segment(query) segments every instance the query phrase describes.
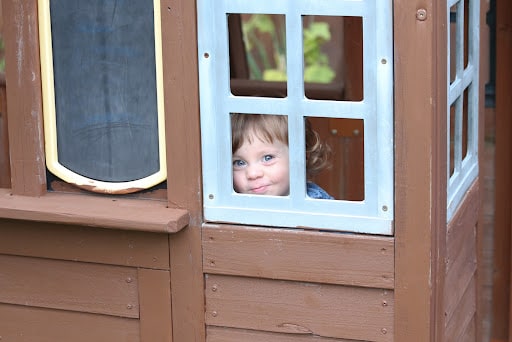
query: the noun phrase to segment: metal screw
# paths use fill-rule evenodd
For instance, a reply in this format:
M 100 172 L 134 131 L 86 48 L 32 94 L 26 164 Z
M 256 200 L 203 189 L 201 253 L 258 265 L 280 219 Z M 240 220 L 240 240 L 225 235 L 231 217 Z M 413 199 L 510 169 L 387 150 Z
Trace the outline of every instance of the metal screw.
M 383 206 L 382 207 L 382 211 L 387 212 L 388 211 L 388 207 L 385 205 Z
M 382 328 L 381 330 L 382 334 L 387 334 L 387 329 L 386 328 Z
M 132 304 L 128 304 L 127 307 L 127 309 L 131 310 L 133 307 L 133 305 Z
M 127 283 L 130 283 L 134 280 L 130 277 L 128 277 L 126 280 Z
M 421 21 L 425 21 L 427 18 L 427 13 L 426 9 L 425 9 L 421 8 L 423 9 L 418 9 L 416 15 L 417 20 Z
M 213 285 L 212 287 L 212 291 L 215 292 L 216 292 L 218 288 L 217 285 Z
M 208 198 L 212 200 L 213 198 L 214 200 L 214 195 L 213 194 L 209 194 Z
M 217 311 L 213 311 L 212 314 L 213 317 L 217 317 L 218 313 Z

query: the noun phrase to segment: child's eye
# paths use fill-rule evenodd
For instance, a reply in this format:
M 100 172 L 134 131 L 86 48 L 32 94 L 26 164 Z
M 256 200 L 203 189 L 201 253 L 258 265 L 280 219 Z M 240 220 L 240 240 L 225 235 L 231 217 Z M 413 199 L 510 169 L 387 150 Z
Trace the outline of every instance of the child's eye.
M 236 168 L 241 168 L 245 166 L 246 164 L 247 163 L 243 160 L 234 160 L 233 163 L 233 167 Z
M 268 162 L 272 160 L 273 158 L 274 160 L 274 156 L 272 155 L 266 155 L 263 157 L 263 161 L 266 162 Z

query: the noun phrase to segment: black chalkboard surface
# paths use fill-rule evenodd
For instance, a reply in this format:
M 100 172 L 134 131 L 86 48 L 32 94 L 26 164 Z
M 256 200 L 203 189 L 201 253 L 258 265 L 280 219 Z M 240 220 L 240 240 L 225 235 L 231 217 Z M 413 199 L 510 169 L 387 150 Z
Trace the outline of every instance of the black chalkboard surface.
M 58 157 L 59 163 L 74 172 L 91 179 L 109 182 L 124 182 L 145 178 L 160 170 L 158 134 L 158 118 L 153 0 L 50 0 L 50 9 Z

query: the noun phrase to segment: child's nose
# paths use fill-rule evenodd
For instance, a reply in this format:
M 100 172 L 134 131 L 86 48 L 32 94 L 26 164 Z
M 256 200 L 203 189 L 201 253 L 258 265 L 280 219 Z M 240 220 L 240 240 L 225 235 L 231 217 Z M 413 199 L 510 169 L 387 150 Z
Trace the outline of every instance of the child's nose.
M 263 171 L 261 166 L 256 164 L 257 165 L 251 165 L 247 167 L 246 172 L 247 179 L 255 179 L 259 178 L 263 176 Z

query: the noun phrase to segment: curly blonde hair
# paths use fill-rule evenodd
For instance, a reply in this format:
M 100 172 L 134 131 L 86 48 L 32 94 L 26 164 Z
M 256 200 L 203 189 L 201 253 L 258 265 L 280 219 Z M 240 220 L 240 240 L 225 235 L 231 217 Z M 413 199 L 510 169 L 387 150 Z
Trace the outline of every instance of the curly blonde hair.
M 272 143 L 276 140 L 288 145 L 288 123 L 287 116 L 283 115 L 251 114 L 247 114 L 231 113 L 232 144 L 232 152 L 233 154 L 242 146 L 246 139 L 250 139 L 251 133 L 263 141 Z M 312 127 L 309 121 L 306 118 L 305 142 L 306 140 L 306 172 L 308 180 L 326 168 L 330 167 L 329 158 L 331 154 L 331 150 L 329 146 L 321 140 L 320 136 Z

